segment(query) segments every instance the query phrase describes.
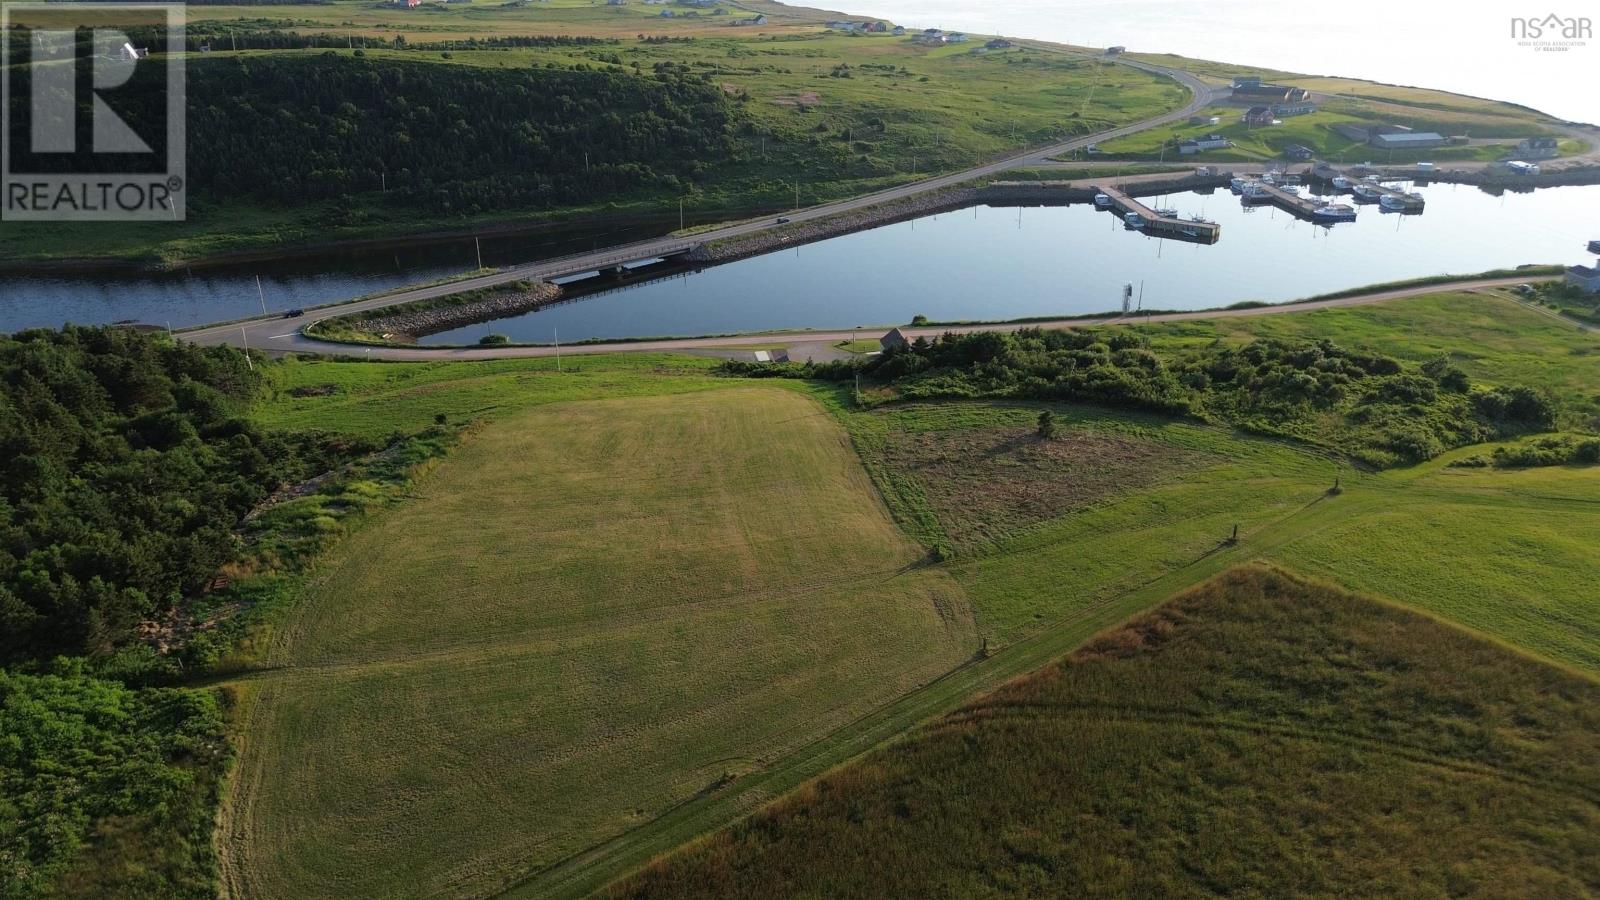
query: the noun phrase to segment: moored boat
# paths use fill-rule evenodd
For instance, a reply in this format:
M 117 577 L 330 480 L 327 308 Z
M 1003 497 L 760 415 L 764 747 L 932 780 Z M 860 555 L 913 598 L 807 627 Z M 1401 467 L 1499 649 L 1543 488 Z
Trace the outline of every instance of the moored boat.
M 1094 197 L 1094 204 L 1100 208 L 1108 208 L 1112 206 L 1112 199 L 1109 195 L 1102 193 L 1097 193 Z
M 1143 228 L 1147 223 L 1143 216 L 1136 212 L 1127 212 L 1124 217 L 1125 224 L 1130 228 L 1136 229 Z
M 1339 175 L 1331 179 L 1332 186 L 1339 190 L 1348 190 L 1352 187 L 1353 183 L 1347 176 Z
M 1316 208 L 1312 214 L 1313 222 L 1328 223 L 1355 221 L 1357 217 L 1357 209 L 1347 204 L 1329 204 Z
M 1353 186 L 1353 190 L 1355 197 L 1359 200 L 1367 202 L 1376 202 L 1383 196 L 1383 192 L 1373 185 L 1366 183 L 1361 183 Z

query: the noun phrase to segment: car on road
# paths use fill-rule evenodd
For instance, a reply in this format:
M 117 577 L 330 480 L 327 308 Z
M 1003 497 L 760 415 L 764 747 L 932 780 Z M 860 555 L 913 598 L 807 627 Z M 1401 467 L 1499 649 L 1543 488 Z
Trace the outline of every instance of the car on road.
M 792 220 L 788 217 L 778 217 L 776 220 L 776 224 L 789 224 Z
M 293 308 L 283 313 L 281 318 L 286 319 L 298 318 L 304 315 L 304 310 L 301 308 Z

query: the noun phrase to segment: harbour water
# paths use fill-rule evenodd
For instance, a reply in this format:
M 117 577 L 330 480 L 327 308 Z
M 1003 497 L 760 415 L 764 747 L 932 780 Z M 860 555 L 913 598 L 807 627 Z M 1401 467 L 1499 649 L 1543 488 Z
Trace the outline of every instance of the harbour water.
M 1215 246 L 1160 240 L 1125 228 L 1119 216 L 1087 205 L 1022 208 L 980 207 L 884 227 L 718 267 L 600 293 L 520 316 L 425 337 L 428 345 L 469 344 L 492 332 L 523 342 L 723 333 L 904 323 L 921 314 L 934 321 L 997 320 L 1104 312 L 1118 308 L 1123 284 L 1131 284 L 1145 309 L 1203 309 L 1247 301 L 1282 302 L 1364 285 L 1444 273 L 1470 273 L 1528 263 L 1583 262 L 1600 187 L 1571 187 L 1494 196 L 1468 186 L 1435 185 L 1419 188 L 1427 203 L 1423 215 L 1389 214 L 1376 205 L 1360 206 L 1357 221 L 1326 226 L 1310 224 L 1272 206 L 1247 206 L 1225 188 L 1210 195 L 1187 193 L 1145 201 L 1217 221 L 1223 231 Z

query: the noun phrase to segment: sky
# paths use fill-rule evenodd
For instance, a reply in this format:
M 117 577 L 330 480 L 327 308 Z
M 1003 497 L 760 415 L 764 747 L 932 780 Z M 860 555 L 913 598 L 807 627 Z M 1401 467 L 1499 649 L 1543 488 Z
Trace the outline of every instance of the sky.
M 1513 16 L 1540 20 L 1552 14 L 1567 19 L 1585 16 L 1600 23 L 1600 5 L 1591 0 L 1515 0 L 1507 4 L 1480 0 L 1344 0 L 1336 5 L 1254 0 L 834 0 L 833 6 L 909 26 L 942 28 L 1097 46 L 1123 45 L 1136 52 L 1167 53 L 1316 75 L 1335 75 L 1437 89 L 1523 104 L 1562 118 L 1600 124 L 1600 93 L 1595 87 L 1600 70 L 1600 40 L 1592 33 L 1577 46 L 1551 47 L 1568 42 L 1548 30 L 1539 42 L 1513 37 Z

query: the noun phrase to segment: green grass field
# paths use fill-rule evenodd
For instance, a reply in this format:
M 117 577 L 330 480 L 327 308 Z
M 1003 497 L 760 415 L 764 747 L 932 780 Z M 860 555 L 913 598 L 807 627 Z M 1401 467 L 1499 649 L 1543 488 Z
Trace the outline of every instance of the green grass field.
M 1448 463 L 1488 449 L 1470 447 L 1413 468 L 1366 474 L 1325 450 L 1160 416 L 1037 403 L 940 402 L 857 409 L 840 386 L 715 378 L 709 360 L 625 354 L 572 360 L 423 364 L 296 361 L 280 367 L 256 417 L 273 427 L 338 429 L 376 437 L 445 420 L 481 423 L 407 504 L 383 514 L 337 551 L 278 638 L 269 669 L 239 682 L 250 717 L 227 841 L 230 883 L 264 896 L 290 895 L 322 882 L 348 893 L 468 893 L 508 883 L 517 897 L 579 896 L 979 694 L 1046 664 L 1101 631 L 1237 564 L 1258 560 L 1314 574 L 1441 618 L 1590 678 L 1600 672 L 1600 609 L 1594 603 L 1600 468 L 1464 469 Z M 1451 291 L 1423 298 L 1314 312 L 1145 326 L 1157 348 L 1266 337 L 1321 337 L 1418 361 L 1446 351 L 1475 379 L 1541 385 L 1561 397 L 1573 427 L 1584 428 L 1597 378 L 1594 335 L 1500 298 Z M 1060 434 L 1046 445 L 1031 430 L 1041 408 L 1056 412 Z M 946 560 L 916 564 L 930 547 L 948 548 Z M 439 835 L 438 819 L 468 822 Z
M 871 754 L 613 889 L 616 897 L 827 897 L 1052 895 L 1170 897 L 1263 896 L 1589 896 L 1600 887 L 1600 684 L 1524 658 L 1427 618 L 1268 569 L 1247 567 L 1230 572 L 1091 642 L 1063 662 L 1008 685 L 878 753 Z
M 792 391 L 723 382 L 727 390 L 545 405 L 504 416 L 476 434 L 402 507 L 354 535 L 325 567 L 277 638 L 261 674 L 241 683 L 251 708 L 226 831 L 227 881 L 237 897 L 480 895 L 645 823 L 817 739 L 951 669 L 978 649 L 966 597 L 946 572 L 918 566 L 922 552 L 893 526 L 835 422 L 815 403 Z

